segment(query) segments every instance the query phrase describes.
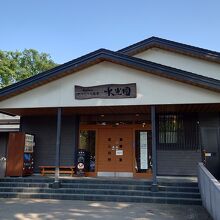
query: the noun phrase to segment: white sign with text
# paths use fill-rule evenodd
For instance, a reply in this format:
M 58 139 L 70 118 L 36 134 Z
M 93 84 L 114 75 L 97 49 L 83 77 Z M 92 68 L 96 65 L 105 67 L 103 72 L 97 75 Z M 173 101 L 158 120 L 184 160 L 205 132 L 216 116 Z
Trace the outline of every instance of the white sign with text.
M 148 169 L 148 153 L 147 138 L 147 132 L 145 131 L 141 132 L 140 133 L 140 169 Z

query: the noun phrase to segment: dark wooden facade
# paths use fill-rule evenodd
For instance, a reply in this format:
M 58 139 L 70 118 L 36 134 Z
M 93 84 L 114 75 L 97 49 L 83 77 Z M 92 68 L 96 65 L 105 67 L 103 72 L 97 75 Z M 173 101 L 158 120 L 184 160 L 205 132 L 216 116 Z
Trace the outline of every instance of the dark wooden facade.
M 169 149 L 159 147 L 157 136 L 157 175 L 169 175 L 192 176 L 196 175 L 197 163 L 202 160 L 202 150 L 205 148 L 208 153 L 212 143 L 206 142 L 206 146 L 202 145 L 201 141 L 204 139 L 204 131 L 201 136 L 201 131 L 206 127 L 212 127 L 219 128 L 220 124 L 219 113 L 213 113 L 196 113 L 196 118 L 195 122 L 198 123 L 198 132 L 193 133 L 191 132 L 186 132 L 185 137 L 186 141 L 184 145 L 179 145 L 178 148 L 167 148 Z M 56 117 L 40 116 L 23 116 L 21 122 L 21 128 L 23 132 L 27 132 L 35 134 L 36 140 L 36 150 L 34 156 L 35 163 L 34 168 L 35 172 L 39 172 L 39 165 L 55 165 L 56 143 Z M 75 115 L 69 116 L 62 116 L 61 136 L 60 165 L 71 165 L 75 164 L 76 150 L 78 147 L 77 140 L 79 133 L 77 117 Z M 190 143 L 190 138 L 196 141 L 198 137 L 198 142 L 195 142 L 196 146 L 187 148 L 187 143 Z M 218 162 L 220 161 L 218 152 L 219 150 L 219 146 L 217 142 L 215 149 L 217 156 L 215 156 Z M 185 115 L 185 122 L 187 125 L 187 120 L 191 120 L 192 114 L 188 119 Z M 211 168 L 216 169 L 217 164 Z M 149 119 L 149 114 L 148 116 L 144 119 Z M 88 116 L 83 118 L 88 120 Z M 219 139 L 219 132 L 218 134 L 217 133 Z

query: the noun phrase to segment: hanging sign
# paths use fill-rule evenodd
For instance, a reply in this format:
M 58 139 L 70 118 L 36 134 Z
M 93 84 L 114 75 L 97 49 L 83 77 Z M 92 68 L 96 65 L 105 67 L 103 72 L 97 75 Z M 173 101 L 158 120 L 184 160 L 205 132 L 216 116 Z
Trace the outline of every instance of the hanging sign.
M 86 99 L 98 98 L 107 99 L 113 99 L 132 98 L 136 98 L 137 94 L 136 87 L 136 83 L 132 83 L 128 84 L 109 84 L 96 86 L 88 87 L 84 87 L 76 85 L 75 86 L 75 99 L 81 100 Z

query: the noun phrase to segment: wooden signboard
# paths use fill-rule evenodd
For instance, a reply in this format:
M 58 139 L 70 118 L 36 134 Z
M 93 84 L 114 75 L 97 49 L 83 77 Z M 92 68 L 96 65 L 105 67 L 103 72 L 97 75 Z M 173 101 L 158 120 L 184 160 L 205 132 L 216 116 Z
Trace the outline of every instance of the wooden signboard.
M 132 98 L 136 98 L 137 94 L 136 87 L 136 83 L 132 83 L 128 84 L 110 84 L 95 86 L 89 87 L 75 86 L 75 99 L 81 100 L 86 99 L 98 98 L 105 99 L 113 99 Z

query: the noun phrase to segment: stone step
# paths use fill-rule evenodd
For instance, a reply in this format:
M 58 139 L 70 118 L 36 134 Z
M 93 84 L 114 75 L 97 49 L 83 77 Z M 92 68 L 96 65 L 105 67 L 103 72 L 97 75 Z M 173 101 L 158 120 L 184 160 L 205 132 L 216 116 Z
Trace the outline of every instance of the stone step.
M 93 179 L 80 179 L 77 178 L 73 179 L 61 179 L 61 183 L 75 183 L 100 184 L 114 184 L 133 185 L 152 185 L 152 181 L 140 179 L 141 180 L 133 179 L 126 180 L 120 179 L 97 179 L 99 178 Z M 189 187 L 198 187 L 198 183 L 196 182 L 166 182 L 162 181 L 164 182 L 158 182 L 159 185 L 168 186 Z
M 151 188 L 151 186 L 149 185 L 131 185 L 113 184 L 97 184 L 79 183 L 61 183 L 61 188 L 78 188 L 99 189 L 113 189 L 130 190 L 150 190 Z
M 0 188 L 5 187 L 34 187 L 49 188 L 51 184 L 52 183 L 33 183 L 29 182 L 31 183 L 27 182 L 1 182 L 0 184 Z
M 159 181 L 158 184 L 159 185 L 165 186 L 169 186 L 184 187 L 198 187 L 198 183 L 196 182 L 166 182 L 162 181 L 164 182 Z
M 131 190 L 135 190 L 133 189 L 142 190 L 150 190 L 151 188 L 151 186 L 132 185 L 128 185 L 112 184 L 96 184 L 78 183 L 61 183 L 61 188 L 71 188 L 69 189 L 76 188 L 83 188 L 88 189 L 86 188 L 101 189 L 114 189 Z M 3 187 L 39 187 L 50 188 L 52 187 L 52 183 L 37 183 L 19 182 L 0 182 L 0 188 Z
M 36 198 L 59 199 L 103 201 L 142 202 L 174 203 L 175 204 L 201 204 L 201 200 L 197 183 L 181 182 L 159 182 L 159 192 L 151 192 L 151 186 L 152 182 L 145 180 L 126 179 L 78 178 L 60 178 L 61 186 L 59 189 L 55 189 L 51 188 L 55 178 L 31 178 L 33 177 L 23 178 L 8 177 L 0 179 L 0 197 L 21 198 Z
M 151 186 L 149 185 L 132 185 L 112 184 L 90 184 L 82 182 L 83 183 L 61 183 L 61 188 L 68 188 L 73 189 L 77 188 L 86 189 L 108 189 L 127 190 L 145 190 L 143 191 L 151 190 Z M 51 187 L 51 183 L 45 183 L 27 182 L 0 182 L 0 188 L 3 187 L 38 187 L 47 188 Z M 199 192 L 199 191 L 198 187 L 185 187 L 167 186 L 159 186 L 159 190 L 161 191 L 172 192 Z
M 49 199 L 70 200 L 79 200 L 96 201 L 127 202 L 148 203 L 156 203 L 177 204 L 186 204 L 201 205 L 201 199 L 197 198 L 187 198 L 177 197 L 173 198 L 163 197 L 142 196 L 138 196 L 116 195 L 101 195 L 95 194 L 97 195 L 91 194 L 70 194 L 56 193 L 58 194 L 52 193 L 27 193 L 5 192 L 0 192 L 0 198 L 28 198 Z
M 6 177 L 4 178 L 0 178 L 0 183 L 5 182 L 17 182 L 24 183 L 22 182 L 29 183 L 52 183 L 54 182 L 54 178 L 37 178 L 21 177 Z
M 139 180 L 131 179 L 127 180 L 121 179 L 109 179 L 95 178 L 91 179 L 87 178 L 82 178 L 78 177 L 80 178 L 60 178 L 60 182 L 63 183 L 85 183 L 90 184 L 88 183 L 101 184 L 119 184 L 134 185 L 132 184 L 139 185 L 151 185 L 152 183 L 151 181 L 143 180 Z M 26 177 L 28 178 L 22 177 L 24 178 L 18 177 L 7 177 L 5 178 L 0 178 L 0 182 L 40 182 L 49 183 L 54 182 L 54 178 L 34 178 Z
M 159 186 L 159 190 L 161 191 L 174 192 L 193 192 L 197 193 L 199 192 L 199 188 L 197 187 L 186 187 L 170 186 Z
M 89 184 L 81 183 L 77 184 L 71 183 L 61 183 L 61 187 L 64 188 L 85 188 L 104 189 L 115 189 L 134 190 L 149 190 L 151 189 L 151 185 L 129 185 L 103 184 Z M 163 191 L 180 192 L 199 192 L 199 191 L 198 187 L 183 187 L 165 186 L 159 186 L 159 190 Z
M 127 180 L 121 179 L 117 179 L 109 178 L 105 179 L 99 178 L 90 178 L 92 179 L 86 178 L 82 178 L 78 177 L 80 178 L 60 178 L 60 182 L 63 183 L 73 183 L 102 184 L 109 184 L 136 185 L 151 185 L 152 181 L 140 179 L 125 179 Z M 36 178 L 26 177 L 7 177 L 5 178 L 0 178 L 0 183 L 3 182 L 22 182 L 41 183 L 52 183 L 54 180 L 54 178 L 46 178 L 40 177 Z M 198 187 L 198 183 L 196 182 L 169 182 L 161 181 L 157 184 L 164 186 L 169 186 L 188 187 Z
M 138 196 L 142 196 L 163 197 L 172 197 L 191 198 L 200 198 L 200 194 L 198 193 L 190 193 L 170 192 L 160 192 L 162 191 L 156 192 L 147 191 L 133 190 L 121 190 L 97 189 L 67 189 L 61 188 L 57 189 L 39 188 L 29 188 L 13 187 L 15 188 L 9 187 L 2 187 L 1 189 L 0 187 L 0 192 L 13 192 L 34 193 L 51 193 L 58 194 L 56 193 L 62 194 L 60 193 L 69 194 L 84 194 L 82 195 L 90 194 L 97 195 L 95 194 L 102 195 L 117 195 Z
M 104 184 L 119 185 L 141 185 L 148 186 L 152 185 L 152 181 L 142 180 L 128 179 L 130 180 L 118 179 L 101 179 L 97 178 L 91 179 L 81 179 L 76 178 L 74 179 L 61 179 L 61 183 L 70 183 L 87 184 Z

